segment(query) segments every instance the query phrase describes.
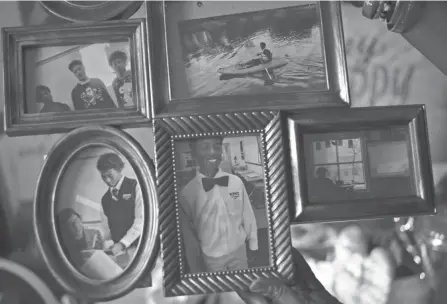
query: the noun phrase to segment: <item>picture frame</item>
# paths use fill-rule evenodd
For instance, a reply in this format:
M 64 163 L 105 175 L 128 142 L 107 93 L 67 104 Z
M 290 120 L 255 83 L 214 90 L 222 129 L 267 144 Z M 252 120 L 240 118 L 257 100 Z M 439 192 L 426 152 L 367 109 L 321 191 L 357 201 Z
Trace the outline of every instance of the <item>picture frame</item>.
M 132 16 L 140 8 L 144 1 L 100 1 L 90 2 L 68 1 L 39 1 L 46 11 L 47 11 L 51 14 L 68 21 L 75 22 L 100 22 L 115 19 L 126 19 Z
M 243 112 L 222 114 L 159 118 L 154 119 L 154 128 L 156 152 L 156 172 L 159 197 L 160 227 L 165 297 L 241 290 L 248 290 L 251 282 L 259 277 L 280 278 L 290 283 L 294 276 L 292 265 L 289 206 L 285 161 L 283 131 L 283 119 L 278 111 L 267 111 L 263 112 Z M 194 181 L 194 177 L 184 180 L 180 174 L 182 170 L 182 155 L 180 147 L 185 143 L 191 147 L 191 142 L 217 137 L 224 139 L 221 146 L 222 157 L 217 174 L 230 175 L 228 188 L 222 187 L 221 191 L 230 191 L 232 180 L 250 182 L 249 176 L 253 177 L 254 168 L 240 171 L 233 166 L 233 174 L 225 173 L 223 163 L 233 162 L 235 152 L 227 152 L 225 138 L 236 139 L 234 146 L 237 150 L 244 140 L 239 141 L 240 137 L 248 138 L 258 135 L 258 147 L 262 152 L 263 182 L 264 211 L 255 210 L 254 203 L 257 199 L 238 200 L 237 205 L 247 208 L 249 200 L 254 210 L 258 232 L 259 254 L 269 252 L 268 261 L 260 267 L 250 266 L 251 238 L 250 246 L 244 259 L 248 259 L 248 268 L 224 268 L 234 270 L 222 271 L 208 271 L 209 265 L 205 268 L 192 267 L 200 254 L 206 262 L 205 237 L 201 236 L 200 246 L 196 246 L 193 238 L 187 239 L 184 223 L 189 223 L 184 216 L 185 204 L 178 200 L 184 200 Z M 262 249 L 261 230 L 261 218 L 263 211 L 266 216 L 265 220 L 266 232 L 265 249 Z M 188 247 L 202 248 L 203 252 L 196 255 L 194 249 L 189 257 Z M 257 157 L 249 147 L 247 139 L 244 153 Z M 245 196 L 234 192 L 229 194 L 233 199 Z M 195 164 L 201 164 L 197 157 L 196 162 L 189 166 L 194 172 Z M 202 193 L 200 189 L 190 193 Z M 226 206 L 230 207 L 232 203 L 226 201 Z M 179 184 L 187 185 L 180 190 Z M 183 162 L 188 167 L 189 159 Z M 244 219 L 244 227 L 249 226 Z M 247 160 L 246 164 L 255 165 Z M 227 211 L 234 215 L 238 212 Z
M 157 195 L 153 162 L 139 144 L 129 135 L 123 131 L 107 126 L 87 126 L 73 130 L 59 140 L 48 154 L 39 176 L 35 195 L 33 215 L 33 227 L 43 259 L 52 274 L 67 292 L 87 301 L 109 301 L 125 295 L 144 284 L 148 284 L 147 280 L 155 263 L 159 248 Z M 114 194 L 121 206 L 127 205 L 130 209 L 117 212 L 109 202 L 113 167 L 120 158 L 122 165 L 117 170 L 122 173 L 120 181 L 113 186 L 120 189 Z M 115 244 L 124 244 L 124 238 L 128 237 L 132 229 L 138 229 L 138 234 L 133 237 L 132 245 L 123 245 L 120 252 L 113 252 Z M 116 239 L 120 223 L 124 225 L 124 216 L 133 220 Z M 103 228 L 106 222 L 113 245 L 106 245 L 107 241 Z M 112 213 L 118 214 L 121 222 L 115 222 Z M 134 175 L 134 179 L 126 177 L 131 171 Z M 135 189 L 126 194 L 127 189 Z M 124 163 L 128 165 L 128 169 L 124 168 Z M 69 210 L 72 215 L 66 216 Z M 137 210 L 138 201 L 140 205 Z
M 152 100 L 150 92 L 145 19 L 132 19 L 131 20 L 109 21 L 93 24 L 70 24 L 34 27 L 2 28 L 4 50 L 5 130 L 9 136 L 18 136 L 66 132 L 77 127 L 91 124 L 133 127 L 151 122 L 152 114 Z M 116 61 L 118 53 L 125 58 L 119 57 L 125 65 L 122 69 L 124 75 L 121 79 L 111 60 L 113 55 Z M 80 65 L 83 72 L 77 75 Z
M 416 215 L 428 215 L 436 213 L 434 186 L 425 109 L 425 105 L 405 105 L 401 106 L 384 106 L 369 108 L 329 109 L 313 109 L 301 112 L 289 112 L 287 116 L 290 156 L 292 170 L 295 207 L 293 212 L 294 216 L 293 223 L 300 223 L 367 219 L 392 216 L 396 217 Z
M 209 19 L 214 28 L 231 21 L 218 19 L 238 15 L 240 7 L 247 14 L 279 7 L 277 15 L 288 14 L 283 8 L 293 5 L 300 5 L 304 2 L 260 2 L 253 6 L 251 2 L 241 2 L 235 3 L 222 1 L 206 2 L 184 1 L 172 2 L 158 1 L 147 4 L 149 40 L 160 39 L 158 43 L 151 45 L 151 73 L 153 77 L 154 99 L 163 101 L 156 105 L 155 112 L 158 117 L 174 115 L 190 115 L 248 110 L 279 110 L 314 107 L 349 106 L 350 101 L 346 60 L 345 54 L 340 2 L 312 2 L 311 14 L 303 13 L 305 18 L 316 15 L 312 31 L 320 33 L 321 41 L 312 35 L 312 48 L 321 43 L 321 48 L 314 52 L 320 54 L 322 59 L 315 65 L 323 67 L 324 73 L 315 72 L 309 65 L 309 73 L 304 73 L 302 77 L 307 79 L 303 86 L 313 83 L 310 78 L 316 77 L 325 84 L 315 85 L 319 89 L 301 90 L 290 89 L 299 82 L 281 80 L 287 78 L 285 74 L 290 72 L 286 66 L 282 78 L 275 83 L 272 79 L 272 71 L 266 68 L 267 74 L 276 86 L 271 86 L 269 81 L 264 82 L 265 86 L 257 82 L 250 88 L 251 83 L 244 87 L 244 78 L 239 78 L 240 75 L 230 75 L 228 82 L 223 73 L 215 72 L 218 68 L 214 63 L 207 64 L 199 62 L 200 51 L 186 55 L 178 54 L 186 50 L 185 43 L 193 46 L 201 41 L 212 45 L 221 43 L 213 41 L 214 32 L 210 33 L 205 30 L 186 42 L 178 37 L 180 29 L 187 31 L 189 26 L 192 30 L 200 25 L 194 24 L 183 24 L 191 20 L 182 21 L 181 25 L 171 24 L 168 15 L 170 6 L 183 6 L 171 11 L 176 14 L 183 13 L 193 21 L 204 20 L 201 26 L 205 28 L 205 22 Z M 227 56 L 232 63 L 238 50 L 246 46 L 240 45 L 236 46 L 223 35 L 221 39 L 226 45 L 222 46 L 236 50 Z M 197 64 L 191 66 L 192 60 L 185 63 L 183 68 L 184 58 L 197 58 Z M 246 53 L 254 52 L 250 38 L 246 38 L 250 45 Z M 234 37 L 240 29 L 239 23 L 232 33 Z M 249 76 L 249 81 L 257 81 L 257 75 Z M 289 60 L 295 51 L 280 60 Z M 282 48 L 278 47 L 273 53 L 281 53 Z M 237 93 L 240 87 L 244 88 L 244 94 Z M 271 26 L 263 37 L 270 35 Z M 225 90 L 231 94 L 216 93 Z M 300 18 L 292 18 L 291 24 Z M 245 94 L 252 89 L 254 94 Z M 171 45 L 171 41 L 176 41 L 177 45 Z M 175 15 L 181 21 L 181 15 Z M 252 38 L 258 42 L 261 38 Z M 284 27 L 277 24 L 278 29 Z M 286 87 L 283 93 L 281 87 Z M 287 29 L 294 33 L 294 29 Z M 267 43 L 267 48 L 272 44 Z M 279 66 L 277 71 L 282 71 Z M 202 93 L 206 89 L 208 93 Z M 173 32 L 175 37 L 171 37 Z

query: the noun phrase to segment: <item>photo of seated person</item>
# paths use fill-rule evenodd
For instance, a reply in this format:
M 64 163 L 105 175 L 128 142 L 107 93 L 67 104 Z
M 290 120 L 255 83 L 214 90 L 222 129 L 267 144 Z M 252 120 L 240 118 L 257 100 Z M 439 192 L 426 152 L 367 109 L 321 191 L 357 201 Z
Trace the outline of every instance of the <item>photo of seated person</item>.
M 342 197 L 345 193 L 342 187 L 341 187 L 331 179 L 329 177 L 329 171 L 324 167 L 319 167 L 316 169 L 315 178 L 311 182 L 311 195 L 319 199 L 324 200 L 329 200 L 335 198 Z
M 85 250 L 96 249 L 104 249 L 104 242 L 101 233 L 97 230 L 85 228 L 82 222 L 81 216 L 76 211 L 71 208 L 66 208 L 58 212 L 57 221 L 60 229 L 60 233 L 63 241 L 63 244 L 71 261 L 76 267 L 81 268 L 86 261 L 86 256 L 81 253 Z

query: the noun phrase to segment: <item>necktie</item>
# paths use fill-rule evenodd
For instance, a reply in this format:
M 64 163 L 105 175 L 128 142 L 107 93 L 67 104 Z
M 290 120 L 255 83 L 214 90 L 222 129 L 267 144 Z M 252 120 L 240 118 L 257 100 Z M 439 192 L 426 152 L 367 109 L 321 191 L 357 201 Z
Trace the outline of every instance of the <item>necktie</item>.
M 118 194 L 119 190 L 115 188 L 112 188 L 112 195 L 116 198 L 118 198 Z
M 229 178 L 228 176 L 221 176 L 223 177 L 215 178 L 202 178 L 202 182 L 205 192 L 207 192 L 209 191 L 216 185 L 227 187 L 228 186 Z

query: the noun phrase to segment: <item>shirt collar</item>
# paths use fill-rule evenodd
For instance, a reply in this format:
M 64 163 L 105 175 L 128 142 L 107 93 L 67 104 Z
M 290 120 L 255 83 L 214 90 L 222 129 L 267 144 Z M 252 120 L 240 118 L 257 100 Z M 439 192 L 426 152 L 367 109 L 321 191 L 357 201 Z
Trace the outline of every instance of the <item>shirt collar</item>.
M 201 180 L 203 178 L 210 178 L 206 176 L 199 171 L 199 168 L 197 168 L 196 171 L 196 177 Z M 216 174 L 213 178 L 218 178 L 224 175 L 222 170 L 219 168 L 217 173 Z
M 88 81 L 89 83 L 91 79 L 90 78 L 86 78 L 88 79 L 84 81 L 79 81 L 77 82 L 81 85 L 84 85 L 88 83 Z
M 119 180 L 115 187 L 110 188 L 111 193 L 113 189 L 117 189 L 119 191 L 123 182 L 124 178 L 124 176 L 123 174 L 120 180 Z

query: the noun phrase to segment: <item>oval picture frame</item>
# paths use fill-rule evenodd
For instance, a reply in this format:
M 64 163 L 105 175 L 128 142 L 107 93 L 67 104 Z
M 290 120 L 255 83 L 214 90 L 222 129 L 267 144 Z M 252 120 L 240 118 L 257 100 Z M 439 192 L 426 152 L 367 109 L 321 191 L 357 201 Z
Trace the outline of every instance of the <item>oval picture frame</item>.
M 143 1 L 95 1 L 91 2 L 87 1 L 40 1 L 41 5 L 51 14 L 68 21 L 75 22 L 98 22 L 115 19 L 127 19 L 137 12 L 143 3 Z
M 58 141 L 48 154 L 40 173 L 35 194 L 33 216 L 33 226 L 37 239 L 37 243 L 46 264 L 52 274 L 65 290 L 81 299 L 93 301 L 109 301 L 123 296 L 130 292 L 149 275 L 155 264 L 159 248 L 158 225 L 158 210 L 154 163 L 138 142 L 125 132 L 109 126 L 86 126 L 71 131 Z M 56 204 L 58 189 L 62 183 L 62 178 L 70 163 L 81 150 L 102 146 L 118 153 L 127 160 L 134 172 L 141 189 L 143 205 L 143 227 L 135 254 L 121 274 L 109 280 L 96 280 L 81 273 L 69 260 L 64 252 L 56 225 Z

